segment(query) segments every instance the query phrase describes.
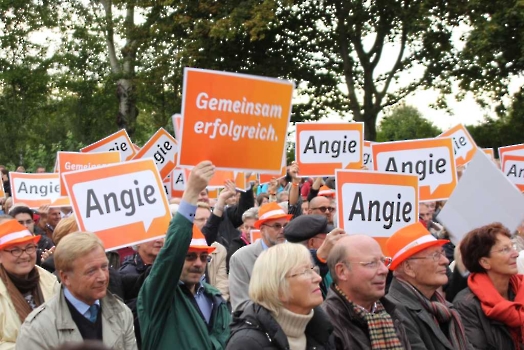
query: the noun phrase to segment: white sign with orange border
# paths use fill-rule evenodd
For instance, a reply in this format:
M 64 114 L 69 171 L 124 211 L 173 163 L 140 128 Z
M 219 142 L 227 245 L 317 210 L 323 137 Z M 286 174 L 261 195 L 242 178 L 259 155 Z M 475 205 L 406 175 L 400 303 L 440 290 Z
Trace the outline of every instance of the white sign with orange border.
M 341 227 L 349 234 L 363 234 L 376 238 L 384 251 L 386 239 L 404 226 L 418 222 L 418 177 L 414 175 L 397 174 L 350 170 L 336 170 L 336 181 L 338 216 L 338 221 Z
M 299 166 L 301 175 L 306 176 L 330 176 L 334 175 L 336 169 L 361 169 L 363 162 L 363 149 L 364 141 L 363 139 L 364 123 L 296 123 L 296 160 Z
M 180 167 L 191 167 L 204 160 L 210 160 L 219 169 L 226 170 L 277 173 L 281 170 L 281 160 L 286 150 L 287 131 L 290 120 L 294 84 L 290 81 L 240 74 L 189 68 L 184 69 L 184 82 L 179 162 Z M 242 157 L 231 156 L 238 153 L 242 152 Z
M 187 175 L 185 169 L 177 168 L 175 168 L 170 175 L 171 179 L 171 192 L 172 198 L 181 197 L 186 188 L 187 179 Z
M 459 166 L 466 164 L 472 160 L 477 150 L 477 146 L 475 142 L 469 133 L 466 127 L 462 124 L 459 124 L 454 127 L 450 129 L 438 136 L 438 138 L 447 137 L 451 137 L 452 139 L 454 151 L 456 165 Z
M 371 146 L 373 142 L 364 140 L 363 153 L 363 164 L 361 164 L 369 170 L 373 170 L 373 163 L 372 150 Z
M 62 174 L 73 171 L 105 166 L 111 164 L 119 163 L 121 160 L 121 153 L 116 151 L 91 153 L 71 152 L 63 152 L 57 152 L 58 168 L 58 172 Z M 61 196 L 67 196 L 67 191 L 64 185 L 63 178 L 60 176 Z
M 30 208 L 39 208 L 40 206 L 47 205 L 54 207 L 63 206 L 66 201 L 61 195 L 60 184 L 60 175 L 57 173 L 26 173 L 10 172 L 11 193 L 12 193 L 13 206 L 20 204 L 24 204 Z
M 3 183 L 3 181 L 1 181 L 0 184 L 0 198 L 4 198 L 6 194 L 5 193 Z
M 400 173 L 416 175 L 419 177 L 419 191 L 420 201 L 431 201 L 444 200 L 450 197 L 457 183 L 456 165 L 454 159 L 452 140 L 451 138 L 437 138 L 433 139 L 425 139 L 372 144 L 373 160 L 374 169 L 383 172 Z
M 171 217 L 166 194 L 156 166 L 152 159 L 145 159 L 126 162 L 99 168 L 70 172 L 63 175 L 80 230 L 94 232 L 103 242 L 106 250 L 112 250 L 137 244 L 162 237 L 166 234 Z
M 505 155 L 503 160 L 501 166 L 502 171 L 509 180 L 513 183 L 524 193 L 524 156 L 510 155 Z
M 120 152 L 122 161 L 127 161 L 132 159 L 136 155 L 136 151 L 134 146 L 131 141 L 125 129 L 122 129 L 117 132 L 113 134 L 108 136 L 103 139 L 81 149 L 80 151 L 84 153 L 116 151 Z
M 501 162 L 504 160 L 504 156 L 509 155 L 524 156 L 524 144 L 516 144 L 518 145 L 513 145 L 501 147 L 498 149 L 499 153 L 499 158 Z
M 146 143 L 136 155 L 133 159 L 138 159 L 153 158 L 160 174 L 163 179 L 167 177 L 175 167 L 177 162 L 178 144 L 174 137 L 168 133 L 164 128 L 160 128 Z

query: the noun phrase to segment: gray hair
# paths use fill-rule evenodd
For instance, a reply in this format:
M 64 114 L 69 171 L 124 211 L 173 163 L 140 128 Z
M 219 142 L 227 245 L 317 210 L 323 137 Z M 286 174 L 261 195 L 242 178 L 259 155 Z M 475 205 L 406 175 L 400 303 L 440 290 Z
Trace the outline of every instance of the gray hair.
M 258 218 L 258 214 L 259 208 L 257 207 L 252 207 L 244 212 L 242 215 L 242 219 L 243 223 L 246 219 L 253 219 L 257 220 Z

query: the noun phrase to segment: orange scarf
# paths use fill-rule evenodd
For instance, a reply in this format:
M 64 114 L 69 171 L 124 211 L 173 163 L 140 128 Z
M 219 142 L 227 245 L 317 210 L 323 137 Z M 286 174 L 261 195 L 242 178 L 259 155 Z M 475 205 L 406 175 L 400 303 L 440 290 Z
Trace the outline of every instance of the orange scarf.
M 480 301 L 482 309 L 485 315 L 490 319 L 496 320 L 505 324 L 508 328 L 511 334 L 516 349 L 519 349 L 519 345 L 524 341 L 523 337 L 524 319 L 524 296 L 523 275 L 515 275 L 511 276 L 509 284 L 511 289 L 515 295 L 515 300 L 511 301 L 507 300 L 501 296 L 496 289 L 488 275 L 484 273 L 471 273 L 468 279 L 468 286 Z

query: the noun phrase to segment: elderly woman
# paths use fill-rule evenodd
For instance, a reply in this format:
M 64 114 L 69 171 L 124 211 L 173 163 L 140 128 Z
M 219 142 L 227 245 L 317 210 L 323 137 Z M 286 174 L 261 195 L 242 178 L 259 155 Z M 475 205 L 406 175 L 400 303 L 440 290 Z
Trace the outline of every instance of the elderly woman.
M 249 287 L 249 295 L 252 303 L 247 305 L 243 312 L 236 313 L 231 328 L 231 336 L 227 346 L 227 350 L 246 349 L 252 350 L 263 349 L 301 349 L 334 349 L 332 335 L 332 328 L 324 311 L 319 307 L 323 301 L 320 286 L 321 278 L 311 260 L 311 254 L 303 245 L 288 243 L 277 245 L 263 252 L 255 262 Z
M 524 295 L 523 276 L 517 274 L 517 262 L 518 252 L 514 249 L 508 229 L 499 223 L 494 223 L 476 229 L 468 233 L 459 246 L 463 262 L 470 274 L 468 278 L 468 287 L 459 293 L 454 300 L 455 307 L 461 315 L 468 339 L 476 349 L 524 349 L 523 341 L 524 311 L 522 306 L 524 302 Z
M 0 219 L 0 346 L 2 350 L 14 349 L 16 340 L 22 323 L 31 311 L 50 299 L 59 292 L 59 285 L 55 276 L 35 265 L 36 263 L 37 246 L 40 236 L 34 236 L 22 225 L 12 219 L 8 220 Z

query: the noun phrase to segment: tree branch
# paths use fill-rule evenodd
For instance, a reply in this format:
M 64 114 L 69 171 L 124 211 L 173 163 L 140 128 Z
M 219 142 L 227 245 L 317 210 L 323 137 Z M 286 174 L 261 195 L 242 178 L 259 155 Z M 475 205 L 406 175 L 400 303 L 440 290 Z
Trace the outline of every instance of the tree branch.
M 105 34 L 106 38 L 106 42 L 108 50 L 108 54 L 110 62 L 112 72 L 115 74 L 120 74 L 122 70 L 121 69 L 116 53 L 114 41 L 114 24 L 112 16 L 112 0 L 100 0 L 105 10 L 106 26 Z

